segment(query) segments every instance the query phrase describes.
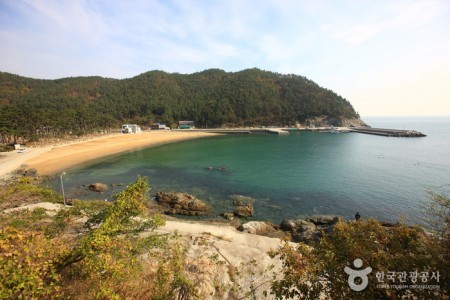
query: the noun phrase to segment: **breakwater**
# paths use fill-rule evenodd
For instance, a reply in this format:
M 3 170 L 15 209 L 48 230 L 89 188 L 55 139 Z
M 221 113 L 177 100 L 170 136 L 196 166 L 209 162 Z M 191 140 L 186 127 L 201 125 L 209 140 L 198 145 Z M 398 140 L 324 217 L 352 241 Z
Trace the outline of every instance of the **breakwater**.
M 378 128 L 360 127 L 356 127 L 354 128 L 350 128 L 350 131 L 355 132 L 367 134 L 368 134 L 391 137 L 425 137 L 426 135 L 422 133 L 415 130 L 406 130 L 390 129 Z
M 223 128 L 218 128 L 216 129 L 189 129 L 187 130 L 191 131 L 204 132 L 214 133 L 231 134 L 240 134 L 261 133 L 284 134 L 289 134 L 289 133 L 286 129 L 282 128 L 253 128 L 245 129 Z M 188 129 L 178 129 L 173 129 L 173 131 L 185 131 Z
M 239 129 L 229 128 L 195 129 L 189 129 L 189 131 L 206 132 L 214 133 L 231 134 L 241 134 L 260 133 L 283 134 L 289 134 L 290 131 L 310 131 L 321 132 L 342 133 L 353 132 L 383 136 L 390 137 L 425 137 L 426 135 L 418 131 L 414 130 L 384 129 L 386 128 L 355 127 L 316 127 L 312 128 L 257 128 Z M 186 129 L 175 129 L 172 131 L 186 131 Z

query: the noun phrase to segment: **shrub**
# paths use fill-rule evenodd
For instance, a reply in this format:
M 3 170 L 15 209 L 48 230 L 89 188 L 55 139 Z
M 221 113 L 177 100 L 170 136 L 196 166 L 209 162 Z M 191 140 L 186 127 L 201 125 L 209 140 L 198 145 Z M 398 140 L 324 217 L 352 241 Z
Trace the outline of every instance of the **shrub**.
M 88 222 L 89 232 L 81 238 L 70 252 L 63 258 L 58 266 L 58 271 L 68 275 L 74 274 L 81 279 L 85 278 L 84 282 L 86 294 L 96 298 L 119 298 L 128 282 L 137 277 L 141 266 L 139 255 L 152 248 L 163 245 L 163 239 L 151 234 L 147 237 L 141 237 L 137 235 L 144 230 L 153 230 L 165 223 L 157 214 L 150 217 L 147 207 L 149 185 L 146 178 L 139 178 L 136 183 L 132 184 L 116 196 L 116 201 L 92 217 Z
M 30 177 L 20 177 L 8 185 L 0 187 L 0 210 L 16 206 L 20 204 L 25 204 L 45 201 L 46 202 L 58 203 L 62 202 L 62 197 L 53 190 L 49 188 L 44 186 L 39 186 L 40 182 L 38 179 L 34 179 Z
M 446 279 L 448 275 L 443 256 L 438 253 L 440 249 L 436 247 L 435 240 L 428 236 L 418 227 L 409 227 L 405 225 L 386 227 L 376 220 L 362 220 L 354 222 L 338 222 L 331 233 L 324 235 L 316 247 L 312 248 L 302 244 L 295 248 L 287 244 L 272 254 L 279 254 L 283 264 L 283 278 L 274 280 L 272 287 L 272 293 L 279 299 L 284 298 L 316 299 L 320 296 L 328 298 L 351 299 L 401 299 L 411 294 L 421 299 L 438 297 L 445 293 L 447 286 Z M 409 276 L 410 272 L 438 272 L 441 276 L 440 281 L 431 280 L 426 284 L 440 285 L 440 291 L 425 289 L 403 289 L 380 288 L 377 274 L 387 274 L 392 271 L 397 272 L 407 272 L 408 276 L 400 285 L 412 285 L 416 284 Z M 358 257 L 363 263 L 362 269 L 369 266 L 373 269 L 369 276 L 369 284 L 364 290 L 357 292 L 350 289 L 348 282 L 349 277 L 344 271 L 345 267 L 355 268 L 353 263 Z M 384 283 L 396 284 L 385 279 Z
M 60 257 L 66 253 L 67 249 L 63 243 L 47 239 L 43 234 L 32 231 L 23 231 L 10 227 L 6 227 L 0 230 L 0 299 L 34 299 L 51 297 L 52 298 L 58 298 L 62 296 L 59 284 L 60 280 L 60 276 L 57 272 L 56 267 Z

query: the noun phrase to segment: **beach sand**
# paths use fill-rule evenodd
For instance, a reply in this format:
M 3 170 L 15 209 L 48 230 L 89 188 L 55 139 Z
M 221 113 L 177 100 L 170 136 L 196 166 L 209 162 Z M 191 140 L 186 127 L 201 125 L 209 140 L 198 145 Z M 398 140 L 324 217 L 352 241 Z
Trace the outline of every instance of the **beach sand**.
M 111 135 L 65 145 L 50 146 L 39 148 L 27 148 L 27 152 L 23 153 L 17 153 L 16 151 L 5 153 L 0 153 L 0 178 L 6 178 L 8 174 L 21 166 L 25 164 L 30 168 L 35 168 L 39 175 L 52 175 L 76 166 L 80 164 L 100 158 L 128 151 L 191 139 L 209 137 L 217 135 L 212 133 L 196 132 L 185 131 L 181 132 L 163 131 L 152 131 L 136 134 L 125 134 Z

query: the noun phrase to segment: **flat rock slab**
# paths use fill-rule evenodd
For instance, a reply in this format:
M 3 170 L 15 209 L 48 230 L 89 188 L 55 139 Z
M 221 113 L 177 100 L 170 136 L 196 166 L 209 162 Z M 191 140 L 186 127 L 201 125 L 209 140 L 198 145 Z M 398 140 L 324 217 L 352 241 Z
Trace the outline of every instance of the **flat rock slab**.
M 42 202 L 38 203 L 30 204 L 18 207 L 7 209 L 2 212 L 6 214 L 23 210 L 27 210 L 32 211 L 38 208 L 42 208 L 46 210 L 48 215 L 52 216 L 53 215 L 54 215 L 59 211 L 64 208 L 64 205 L 55 203 L 47 202 Z

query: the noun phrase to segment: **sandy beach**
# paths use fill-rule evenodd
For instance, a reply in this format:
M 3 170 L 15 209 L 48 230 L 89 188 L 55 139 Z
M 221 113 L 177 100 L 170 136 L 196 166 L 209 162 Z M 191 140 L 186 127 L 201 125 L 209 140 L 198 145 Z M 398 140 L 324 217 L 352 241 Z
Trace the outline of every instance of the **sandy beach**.
M 8 174 L 24 164 L 28 165 L 28 168 L 35 168 L 40 175 L 52 175 L 83 163 L 103 157 L 143 148 L 176 142 L 185 140 L 215 136 L 218 134 L 199 132 L 192 132 L 153 131 L 136 134 L 121 134 L 96 138 L 91 140 L 78 142 L 66 145 L 50 146 L 39 148 L 27 148 L 26 153 L 17 153 L 16 151 L 4 153 L 0 153 L 0 178 L 6 178 Z

